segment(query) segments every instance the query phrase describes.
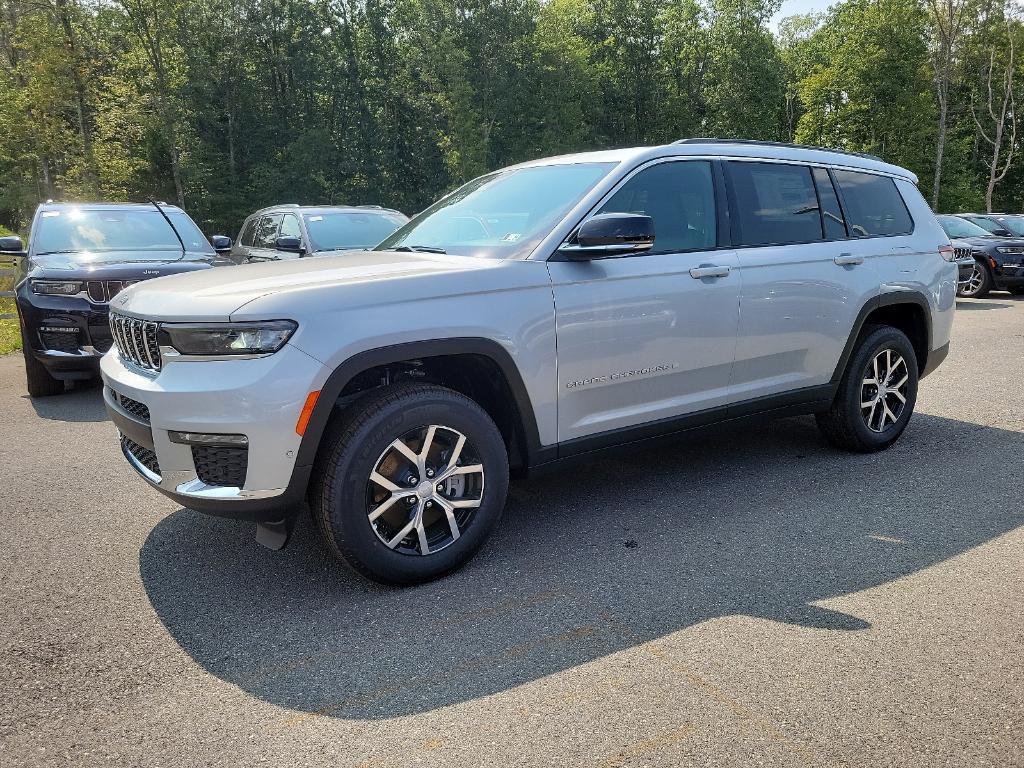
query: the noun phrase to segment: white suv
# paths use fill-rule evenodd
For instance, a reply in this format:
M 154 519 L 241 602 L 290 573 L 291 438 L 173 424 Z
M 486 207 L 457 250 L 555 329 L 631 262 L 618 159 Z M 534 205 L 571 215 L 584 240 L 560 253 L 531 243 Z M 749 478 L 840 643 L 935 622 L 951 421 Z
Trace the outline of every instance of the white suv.
M 510 468 L 523 470 L 617 445 L 745 417 L 815 414 L 827 440 L 846 450 L 885 449 L 903 433 L 914 407 L 918 382 L 946 356 L 958 279 L 951 246 L 915 185 L 914 174 L 871 157 L 789 145 L 687 139 L 667 146 L 590 153 L 533 161 L 475 179 L 440 200 L 368 253 L 220 269 L 152 280 L 124 291 L 111 306 L 116 347 L 102 361 L 106 403 L 129 462 L 149 483 L 183 505 L 211 514 L 255 520 L 261 542 L 282 547 L 305 499 L 331 550 L 365 576 L 403 584 L 436 577 L 467 561 L 494 528 L 504 506 Z

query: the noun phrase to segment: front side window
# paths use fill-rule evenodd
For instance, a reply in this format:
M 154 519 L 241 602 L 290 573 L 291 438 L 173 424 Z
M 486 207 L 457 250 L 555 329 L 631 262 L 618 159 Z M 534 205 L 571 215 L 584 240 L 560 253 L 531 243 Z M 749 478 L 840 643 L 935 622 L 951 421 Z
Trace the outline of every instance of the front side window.
M 301 232 L 297 216 L 293 214 L 285 214 L 282 219 L 279 231 L 279 237 L 290 237 L 301 238 Z
M 322 251 L 371 248 L 396 231 L 405 222 L 405 216 L 389 213 L 349 212 L 318 212 L 303 215 L 312 243 L 312 250 Z
M 422 250 L 490 258 L 519 258 L 528 255 L 581 198 L 614 167 L 615 163 L 565 163 L 509 169 L 480 177 L 464 185 L 440 200 L 378 245 L 375 250 Z
M 834 175 L 843 196 L 851 235 L 855 237 L 884 236 L 907 234 L 913 232 L 913 222 L 893 179 L 875 174 L 842 170 L 833 170 Z
M 1019 237 L 1024 235 L 1024 217 L 1018 216 L 1001 216 L 996 218 L 1001 227 L 1002 227 Z
M 278 214 L 266 215 L 261 218 L 254 237 L 254 247 L 271 249 L 275 248 L 275 243 L 280 224 L 282 217 L 279 213 Z
M 164 211 L 173 224 L 173 230 L 159 210 L 143 208 L 132 209 L 70 208 L 43 210 L 34 233 L 34 251 L 39 255 L 56 252 L 99 251 L 180 251 L 183 243 L 186 250 L 204 253 L 213 253 L 212 246 L 192 220 L 181 210 Z
M 598 213 L 636 213 L 650 216 L 654 222 L 655 242 L 648 254 L 669 253 L 711 249 L 717 246 L 717 227 L 715 197 L 711 165 L 708 161 L 680 161 L 655 164 L 638 172 L 623 185 L 600 209 Z
M 810 168 L 806 166 L 775 163 L 729 162 L 730 175 L 736 199 L 740 243 L 744 245 L 775 245 L 811 242 L 823 239 L 821 214 Z

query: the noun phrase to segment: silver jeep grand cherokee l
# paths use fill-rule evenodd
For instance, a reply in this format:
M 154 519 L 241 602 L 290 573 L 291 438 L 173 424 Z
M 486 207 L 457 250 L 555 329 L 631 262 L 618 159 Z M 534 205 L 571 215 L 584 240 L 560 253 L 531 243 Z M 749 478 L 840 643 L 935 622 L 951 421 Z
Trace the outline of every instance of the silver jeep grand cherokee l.
M 359 572 L 380 582 L 411 583 L 436 577 L 468 561 L 499 522 L 512 469 L 520 471 L 616 445 L 746 417 L 814 414 L 826 440 L 847 451 L 878 451 L 897 441 L 912 416 L 919 380 L 947 356 L 957 280 L 952 248 L 907 171 L 871 157 L 797 146 L 735 141 L 686 140 L 667 146 L 588 153 L 533 161 L 481 176 L 447 195 L 369 252 L 205 271 L 147 281 L 124 291 L 111 306 L 116 347 L 102 359 L 104 394 L 127 460 L 145 480 L 180 504 L 206 513 L 257 521 L 258 539 L 272 548 L 283 546 L 305 498 L 331 551 Z

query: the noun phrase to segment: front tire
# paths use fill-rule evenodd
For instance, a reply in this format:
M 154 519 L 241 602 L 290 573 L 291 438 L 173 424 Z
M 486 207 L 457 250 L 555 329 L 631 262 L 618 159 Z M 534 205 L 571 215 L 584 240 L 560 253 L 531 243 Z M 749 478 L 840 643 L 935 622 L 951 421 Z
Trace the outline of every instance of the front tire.
M 874 452 L 887 448 L 899 438 L 908 424 L 916 402 L 919 376 L 915 352 L 907 336 L 897 329 L 889 326 L 874 326 L 865 330 L 848 364 L 834 400 L 829 410 L 816 416 L 818 426 L 825 438 L 837 448 L 854 452 Z
M 984 264 L 976 260 L 972 273 L 967 282 L 958 286 L 957 295 L 966 298 L 981 298 L 989 294 L 994 286 L 994 279 L 988 267 Z
M 335 418 L 328 428 L 317 461 L 310 497 L 310 509 L 331 552 L 358 573 L 382 583 L 411 584 L 435 579 L 465 564 L 478 550 L 501 518 L 508 489 L 508 457 L 502 436 L 490 417 L 477 403 L 454 391 L 439 386 L 406 383 L 367 392 Z
M 43 364 L 39 362 L 31 352 L 24 328 L 22 328 L 22 348 L 25 366 L 28 393 L 30 397 L 35 398 L 55 395 L 63 393 L 65 389 L 63 381 L 56 379 L 51 375 Z

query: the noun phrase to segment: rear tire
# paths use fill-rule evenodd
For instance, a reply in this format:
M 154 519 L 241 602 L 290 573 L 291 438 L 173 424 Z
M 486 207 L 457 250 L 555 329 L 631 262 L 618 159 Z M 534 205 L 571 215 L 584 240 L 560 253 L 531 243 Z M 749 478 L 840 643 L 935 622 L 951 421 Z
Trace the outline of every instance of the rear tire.
M 976 260 L 973 272 L 966 284 L 958 285 L 957 292 L 958 296 L 966 298 L 981 298 L 989 294 L 994 286 L 994 279 L 988 266 Z
M 435 579 L 463 565 L 478 551 L 501 517 L 508 489 L 508 457 L 502 436 L 490 417 L 477 403 L 456 392 L 439 386 L 406 383 L 368 391 L 330 422 L 315 465 L 310 497 L 311 512 L 330 551 L 354 570 L 378 583 L 411 584 Z
M 825 438 L 837 448 L 854 452 L 873 452 L 888 448 L 900 437 L 910 420 L 916 400 L 919 373 L 914 349 L 906 335 L 892 326 L 870 326 L 864 330 L 844 373 L 835 398 L 829 410 L 816 415 L 817 424 Z
M 31 352 L 24 328 L 22 328 L 22 349 L 24 358 L 28 393 L 33 398 L 57 395 L 63 393 L 65 389 L 63 380 L 54 379 L 43 364 L 39 362 Z

